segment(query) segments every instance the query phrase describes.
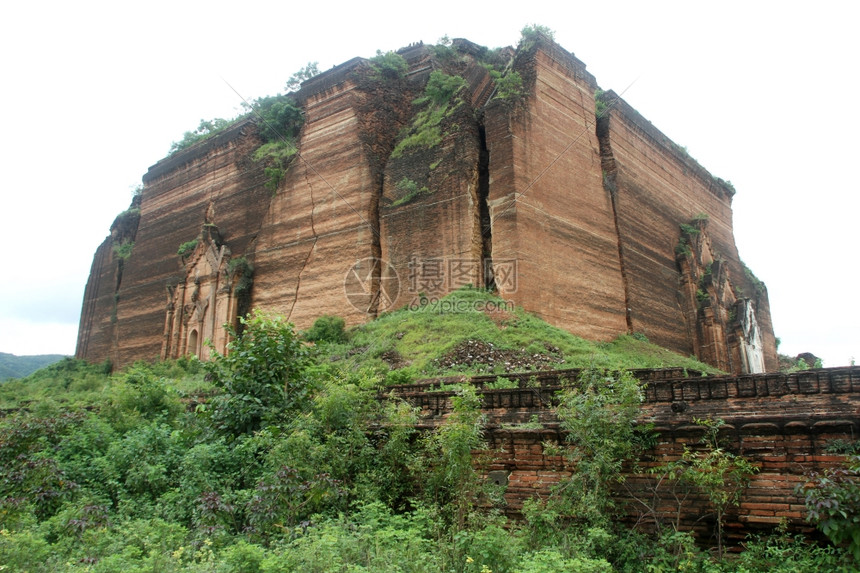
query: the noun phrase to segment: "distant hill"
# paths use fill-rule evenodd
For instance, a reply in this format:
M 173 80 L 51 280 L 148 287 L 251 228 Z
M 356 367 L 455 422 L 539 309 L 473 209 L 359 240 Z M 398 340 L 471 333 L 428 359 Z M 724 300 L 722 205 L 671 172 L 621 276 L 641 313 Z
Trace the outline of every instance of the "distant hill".
M 18 378 L 26 376 L 41 368 L 59 361 L 66 356 L 57 354 L 43 355 L 18 356 L 11 354 L 0 352 L 0 381 L 12 378 Z

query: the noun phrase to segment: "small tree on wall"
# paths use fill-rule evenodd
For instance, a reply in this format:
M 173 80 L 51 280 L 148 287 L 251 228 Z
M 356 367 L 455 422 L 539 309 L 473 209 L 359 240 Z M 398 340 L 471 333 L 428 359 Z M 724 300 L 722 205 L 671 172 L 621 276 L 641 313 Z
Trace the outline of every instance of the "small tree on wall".
M 723 553 L 723 530 L 725 517 L 729 509 L 738 506 L 742 495 L 754 474 L 758 472 L 758 468 L 742 456 L 738 456 L 724 449 L 720 443 L 719 434 L 725 423 L 723 419 L 694 419 L 695 423 L 706 431 L 700 442 L 703 447 L 697 450 L 686 446 L 680 460 L 666 464 L 656 469 L 654 473 L 661 473 L 681 482 L 688 484 L 706 495 L 712 507 L 715 518 L 717 546 L 719 558 Z

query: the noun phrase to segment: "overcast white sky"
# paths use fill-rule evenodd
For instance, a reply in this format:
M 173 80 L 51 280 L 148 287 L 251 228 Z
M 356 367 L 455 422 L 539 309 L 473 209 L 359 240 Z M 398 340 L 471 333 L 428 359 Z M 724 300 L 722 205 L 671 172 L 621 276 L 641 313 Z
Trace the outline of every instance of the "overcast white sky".
M 860 4 L 852 2 L 569 2 L 282 2 L 154 1 L 131 3 L 84 1 L 78 2 L 7 2 L 0 10 L 0 110 L 5 114 L 0 142 L 0 242 L 5 254 L 0 283 L 0 351 L 18 354 L 73 353 L 83 292 L 95 249 L 106 236 L 114 216 L 128 207 L 132 191 L 148 168 L 202 118 L 235 116 L 242 102 L 224 80 L 249 99 L 279 92 L 291 74 L 311 60 L 324 70 L 358 55 L 366 57 L 415 42 L 435 43 L 441 36 L 462 37 L 490 47 L 516 44 L 523 25 L 537 22 L 555 30 L 557 42 L 583 60 L 603 88 L 622 92 L 629 103 L 715 175 L 735 183 L 735 235 L 741 256 L 768 286 L 775 330 L 784 353 L 814 352 L 834 367 L 860 357 L 860 311 L 855 299 L 860 281 L 857 223 L 860 189 L 850 170 L 858 161 L 860 122 L 854 104 L 858 83 Z

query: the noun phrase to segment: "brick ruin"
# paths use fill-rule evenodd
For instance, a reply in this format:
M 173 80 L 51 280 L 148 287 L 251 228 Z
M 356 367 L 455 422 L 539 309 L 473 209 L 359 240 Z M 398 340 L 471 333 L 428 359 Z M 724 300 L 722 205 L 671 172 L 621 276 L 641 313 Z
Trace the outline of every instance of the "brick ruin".
M 726 421 L 719 438 L 728 450 L 749 460 L 759 469 L 744 492 L 739 507 L 730 509 L 725 524 L 726 541 L 738 543 L 750 533 L 771 530 L 784 519 L 793 530 L 811 531 L 804 519 L 805 505 L 794 489 L 806 481 L 806 474 L 842 465 L 844 456 L 827 453 L 826 446 L 836 439 L 852 441 L 860 434 L 860 367 L 819 369 L 794 373 L 707 377 L 681 369 L 635 370 L 631 373 L 645 384 L 645 399 L 638 422 L 653 424 L 658 443 L 641 458 L 638 471 L 627 467 L 625 484 L 617 489 L 617 498 L 625 504 L 628 524 L 653 529 L 655 518 L 669 524 L 677 517 L 682 530 L 692 530 L 703 544 L 713 541 L 714 515 L 704 494 L 690 490 L 680 509 L 667 483 L 655 489 L 656 477 L 647 474 L 647 470 L 680 458 L 685 446 L 695 448 L 702 438 L 704 428 L 693 421 L 710 417 Z M 486 421 L 485 438 L 493 460 L 487 469 L 487 478 L 506 486 L 507 513 L 518 518 L 525 499 L 535 496 L 547 496 L 552 488 L 572 472 L 563 457 L 544 452 L 546 444 L 565 442 L 553 412 L 557 393 L 577 380 L 578 369 L 505 375 L 519 387 L 506 389 L 487 389 L 497 376 L 425 380 L 393 388 L 396 394 L 421 411 L 420 428 L 434 429 L 450 414 L 452 390 L 438 390 L 440 382 L 473 384 L 480 389 Z M 533 429 L 537 420 L 542 428 Z
M 221 352 L 230 340 L 222 327 L 253 307 L 284 316 L 303 329 L 324 313 L 343 316 L 351 326 L 368 320 L 387 309 L 405 306 L 421 294 L 440 297 L 463 284 L 494 287 L 500 295 L 557 326 L 590 340 L 610 340 L 622 333 L 640 332 L 657 344 L 734 373 L 776 371 L 777 355 L 766 290 L 742 265 L 732 232 L 732 186 L 714 177 L 613 92 L 602 92 L 584 64 L 550 39 L 538 38 L 533 44 L 493 51 L 459 39 L 449 47 L 415 45 L 398 51 L 408 64 L 406 76 L 378 81 L 370 61 L 358 57 L 306 81 L 294 96 L 306 118 L 297 142 L 299 154 L 273 193 L 263 165 L 252 158 L 261 141 L 253 116 L 242 119 L 224 131 L 158 162 L 144 175 L 142 192 L 96 252 L 83 301 L 76 356 L 91 361 L 110 359 L 116 368 L 138 360 L 208 355 L 207 339 Z M 414 104 L 434 70 L 461 77 L 464 84 L 441 123 L 438 143 L 398 149 L 423 108 Z M 523 94 L 499 98 L 499 83 L 486 64 L 523 79 Z M 345 283 L 351 275 L 367 293 L 363 304 L 349 299 Z M 196 247 L 180 257 L 178 246 L 191 243 Z

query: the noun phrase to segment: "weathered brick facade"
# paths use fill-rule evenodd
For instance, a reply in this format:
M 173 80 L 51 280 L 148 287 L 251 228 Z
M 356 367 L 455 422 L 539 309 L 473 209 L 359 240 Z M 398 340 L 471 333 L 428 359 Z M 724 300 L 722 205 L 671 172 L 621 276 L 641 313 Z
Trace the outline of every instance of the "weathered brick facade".
M 629 523 L 651 528 L 656 518 L 668 524 L 677 517 L 683 529 L 694 530 L 704 543 L 713 535 L 714 519 L 707 499 L 701 492 L 676 490 L 686 497 L 679 508 L 667 482 L 655 493 L 656 478 L 646 470 L 680 458 L 685 446 L 696 448 L 703 435 L 703 428 L 695 423 L 695 419 L 712 418 L 726 421 L 720 436 L 726 449 L 751 461 L 759 470 L 743 494 L 740 505 L 729 512 L 725 527 L 728 539 L 742 540 L 749 532 L 771 528 L 785 518 L 794 529 L 806 528 L 803 500 L 794 492 L 811 471 L 819 472 L 843 463 L 843 456 L 826 453 L 826 445 L 835 439 L 854 440 L 860 433 L 860 368 L 829 368 L 786 374 L 706 377 L 680 369 L 632 371 L 645 385 L 645 398 L 639 422 L 652 423 L 657 434 L 657 445 L 640 460 L 638 469 L 627 468 L 626 480 L 616 492 L 627 508 Z M 545 442 L 565 442 L 554 413 L 555 394 L 578 378 L 578 370 L 557 371 L 506 376 L 520 381 L 519 389 L 481 389 L 487 423 L 486 440 L 495 457 L 489 474 L 492 479 L 507 484 L 506 497 L 508 513 L 517 516 L 525 499 L 548 495 L 552 486 L 571 474 L 564 457 L 545 455 Z M 451 391 L 430 391 L 441 382 L 468 382 L 481 388 L 497 378 L 491 375 L 462 380 L 431 380 L 395 388 L 399 395 L 421 410 L 422 427 L 431 429 L 443 421 L 450 410 Z M 541 421 L 543 429 L 528 429 L 527 422 Z

